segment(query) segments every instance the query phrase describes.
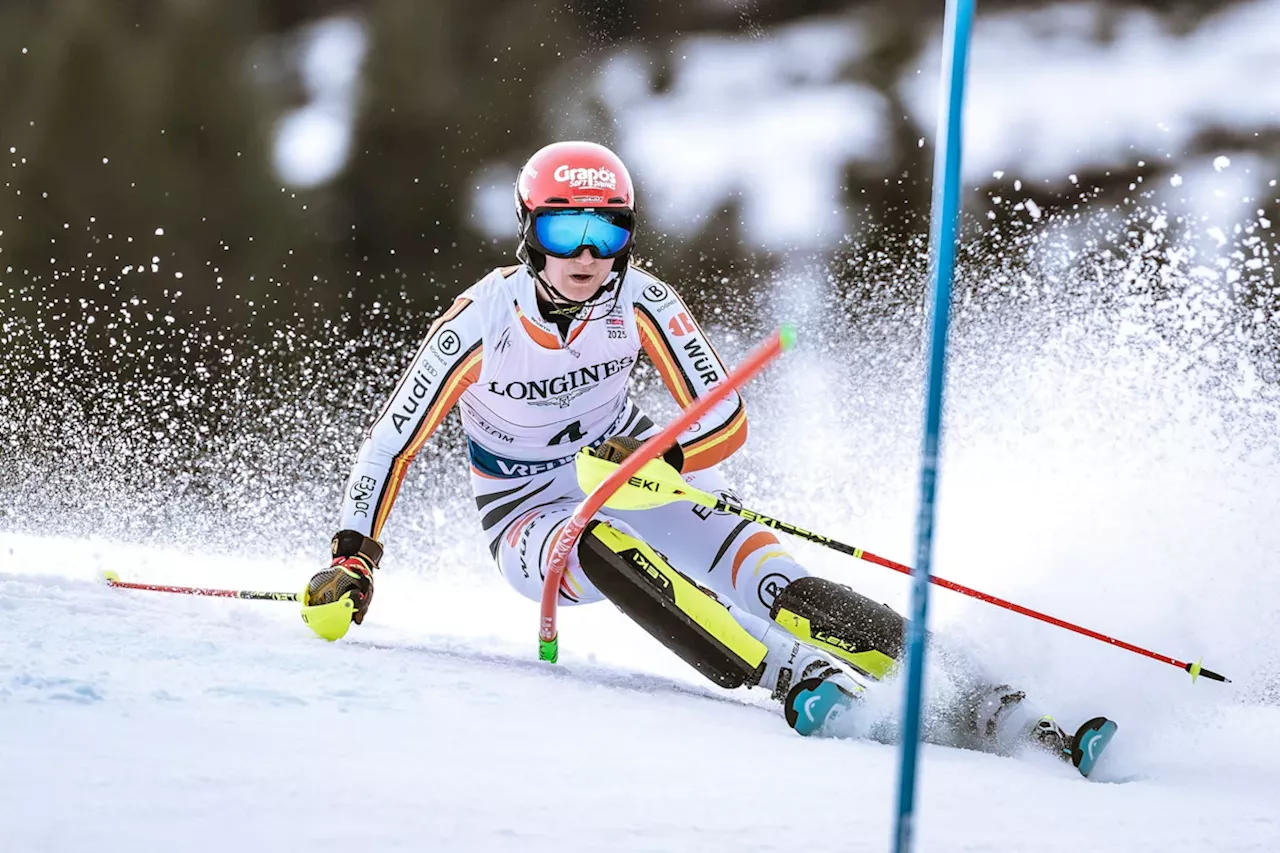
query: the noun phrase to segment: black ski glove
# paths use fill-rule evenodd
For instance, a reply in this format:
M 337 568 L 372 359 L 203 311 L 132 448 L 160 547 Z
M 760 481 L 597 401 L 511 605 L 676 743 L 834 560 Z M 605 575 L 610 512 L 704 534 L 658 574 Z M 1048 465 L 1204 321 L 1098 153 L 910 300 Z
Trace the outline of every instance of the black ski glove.
M 340 600 L 344 594 L 351 591 L 351 599 L 355 607 L 352 618 L 356 624 L 361 624 L 373 598 L 373 574 L 383 554 L 383 548 L 377 541 L 353 530 L 341 530 L 332 539 L 332 562 L 329 568 L 314 575 L 308 586 L 308 605 L 315 606 L 329 604 Z
M 643 441 L 632 437 L 619 435 L 610 438 L 592 452 L 594 456 L 619 465 L 638 448 L 642 445 Z M 683 450 L 678 442 L 668 448 L 662 455 L 662 459 L 679 473 L 682 469 L 684 458 Z

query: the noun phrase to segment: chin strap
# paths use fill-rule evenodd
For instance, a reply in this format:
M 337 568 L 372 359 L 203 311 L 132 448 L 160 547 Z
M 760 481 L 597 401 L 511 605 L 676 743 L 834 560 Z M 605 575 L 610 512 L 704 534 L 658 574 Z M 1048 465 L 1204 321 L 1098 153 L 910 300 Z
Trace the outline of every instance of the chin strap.
M 576 319 L 585 309 L 589 312 L 585 322 L 609 315 L 620 297 L 622 280 L 625 274 L 625 268 L 623 272 L 612 274 L 613 278 L 607 280 L 591 297 L 583 301 L 573 301 L 559 291 L 537 271 L 533 271 L 534 279 L 543 286 L 551 297 L 552 313 Z M 613 298 L 606 311 L 597 316 L 592 316 L 601 296 L 612 291 Z

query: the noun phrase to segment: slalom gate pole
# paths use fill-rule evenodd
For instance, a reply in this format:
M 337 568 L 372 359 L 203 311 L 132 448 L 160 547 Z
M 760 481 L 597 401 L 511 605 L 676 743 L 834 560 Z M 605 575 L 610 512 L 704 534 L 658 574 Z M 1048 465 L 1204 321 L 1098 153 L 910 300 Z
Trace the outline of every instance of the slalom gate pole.
M 794 346 L 796 334 L 793 326 L 786 324 L 778 329 L 719 384 L 698 399 L 660 432 L 646 441 L 626 458 L 622 464 L 580 503 L 564 528 L 555 538 L 549 558 L 542 593 L 539 638 L 539 658 L 554 663 L 558 660 L 557 606 L 560 586 L 570 553 L 587 525 L 613 492 L 635 474 L 644 464 L 664 451 L 677 440 L 679 435 L 719 402 L 742 386 L 784 351 Z
M 951 292 L 958 224 L 965 75 L 975 0 L 947 0 L 944 27 L 941 93 L 934 163 L 931 234 L 932 297 L 927 386 L 921 459 L 916 568 L 913 577 L 910 616 L 906 629 L 906 678 L 899 773 L 899 787 L 893 853 L 909 853 L 913 848 L 918 751 L 920 742 L 926 643 L 926 626 L 935 512 L 935 503 Z
M 121 581 L 115 572 L 104 572 L 104 580 L 110 587 L 189 595 L 247 599 L 297 602 L 302 598 L 299 592 L 276 592 L 220 589 L 162 585 Z

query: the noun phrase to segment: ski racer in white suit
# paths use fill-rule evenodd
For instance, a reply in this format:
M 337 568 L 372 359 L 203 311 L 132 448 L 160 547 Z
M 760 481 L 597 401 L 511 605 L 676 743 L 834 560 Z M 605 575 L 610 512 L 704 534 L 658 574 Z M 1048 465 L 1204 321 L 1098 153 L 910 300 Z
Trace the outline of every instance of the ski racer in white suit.
M 356 624 L 363 620 L 373 594 L 373 573 L 383 549 L 378 541 L 411 461 L 456 404 L 467 438 L 476 504 L 492 555 L 510 585 L 538 602 L 551 545 L 584 495 L 578 485 L 572 458 L 584 446 L 617 462 L 659 428 L 627 396 L 631 372 L 643 348 L 678 403 L 685 408 L 726 376 L 725 367 L 690 310 L 671 286 L 629 262 L 635 231 L 634 191 L 626 168 L 612 151 L 588 142 L 565 142 L 544 147 L 521 169 L 516 188 L 521 264 L 493 271 L 463 292 L 432 326 L 396 389 L 369 430 L 346 486 L 331 567 L 311 579 L 307 606 L 321 606 L 351 596 Z M 870 683 L 887 675 L 901 653 L 901 617 L 839 585 L 810 576 L 769 529 L 733 515 L 677 503 L 641 511 L 606 510 L 573 553 L 559 590 L 562 605 L 585 604 L 607 598 L 719 685 L 762 685 L 783 702 L 788 722 L 803 734 L 817 731 Z M 741 396 L 730 394 L 682 435 L 664 455 L 695 487 L 735 499 L 715 465 L 742 447 L 748 435 Z M 968 703 L 969 726 L 989 734 L 1022 694 L 986 685 Z M 650 579 L 660 574 L 664 589 L 700 589 L 708 595 L 656 596 Z M 637 560 L 651 568 L 648 578 L 634 567 Z

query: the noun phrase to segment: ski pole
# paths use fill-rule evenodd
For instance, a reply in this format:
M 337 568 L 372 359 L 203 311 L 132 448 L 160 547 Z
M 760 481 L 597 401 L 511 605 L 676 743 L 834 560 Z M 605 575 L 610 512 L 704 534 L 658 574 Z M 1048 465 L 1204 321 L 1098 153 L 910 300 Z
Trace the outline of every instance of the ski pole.
M 276 592 L 220 589 L 136 583 L 121 581 L 117 573 L 107 570 L 103 576 L 110 587 L 201 596 L 223 597 L 243 599 L 297 602 L 301 600 L 301 594 L 296 592 Z
M 680 434 L 719 402 L 738 389 L 784 351 L 793 347 L 796 335 L 793 325 L 784 324 L 756 349 L 718 385 L 712 388 L 657 434 L 647 440 L 638 448 L 614 471 L 608 472 L 589 489 L 582 490 L 587 496 L 577 507 L 565 526 L 555 538 L 548 559 L 541 600 L 539 640 L 539 658 L 554 663 L 558 660 L 557 610 L 560 582 L 567 567 L 568 555 L 592 518 L 613 492 L 646 463 L 674 443 Z
M 908 575 L 913 574 L 910 567 L 786 522 L 728 502 L 688 484 L 676 470 L 658 457 L 649 461 L 622 484 L 603 505 L 628 510 L 648 509 L 678 500 L 684 500 L 718 511 L 728 512 L 853 557 Z M 1189 673 L 1194 681 L 1200 676 L 1220 682 L 1230 682 L 1224 676 L 1202 667 L 1199 661 L 1192 663 L 1157 653 L 1124 641 L 931 574 L 929 582 L 956 592 L 1158 661 L 1175 666 Z M 592 455 L 584 448 L 575 459 L 580 487 L 587 492 L 619 466 Z

